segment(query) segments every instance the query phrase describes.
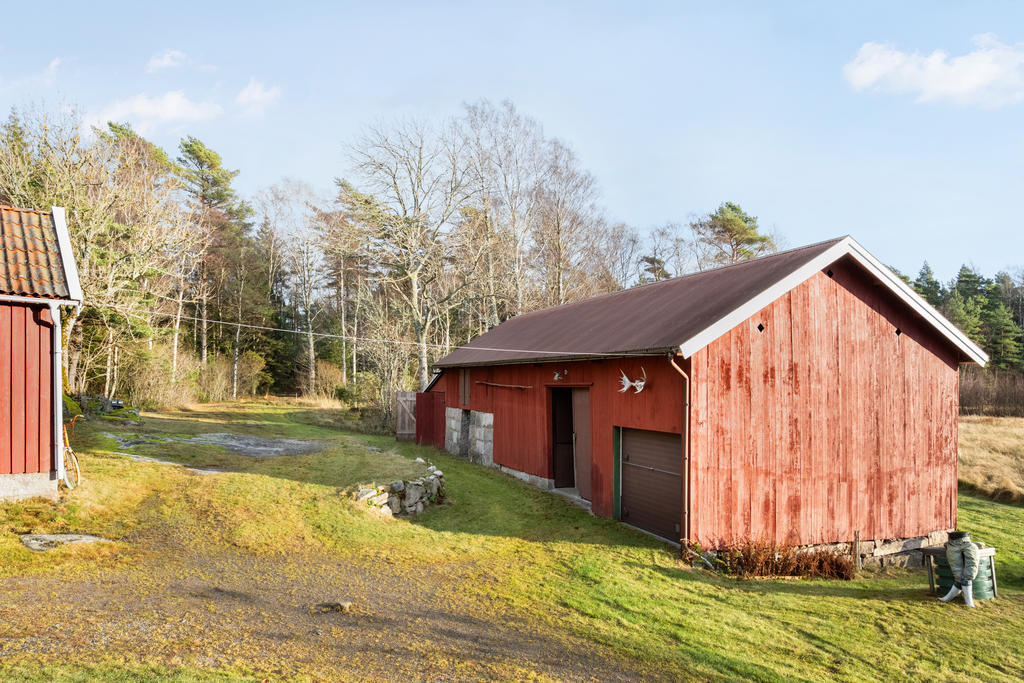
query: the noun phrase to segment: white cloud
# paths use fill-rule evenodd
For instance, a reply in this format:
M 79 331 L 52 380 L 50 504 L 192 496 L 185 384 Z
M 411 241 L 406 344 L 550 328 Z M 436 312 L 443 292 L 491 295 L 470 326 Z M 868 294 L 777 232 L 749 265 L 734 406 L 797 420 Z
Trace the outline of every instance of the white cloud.
M 995 108 L 1024 101 L 1024 44 L 1003 44 L 994 34 L 981 34 L 971 39 L 976 49 L 961 56 L 951 57 L 944 51 L 937 50 L 928 55 L 900 51 L 891 45 L 869 42 L 862 45 L 854 59 L 843 67 L 844 77 L 855 91 L 869 90 L 916 95 L 916 102 L 951 102 L 959 105 Z
M 0 77 L 0 92 L 29 87 L 34 88 L 52 86 L 56 81 L 58 69 L 63 63 L 62 58 L 56 57 L 50 61 L 46 68 L 42 71 L 29 74 L 21 78 L 5 81 Z
M 152 56 L 148 62 L 145 70 L 150 73 L 163 69 L 176 67 L 185 64 L 187 60 L 187 56 L 184 52 L 174 49 L 167 49 L 162 53 Z
M 62 59 L 58 57 L 51 60 L 47 67 L 44 71 L 41 79 L 44 85 L 52 85 L 56 79 L 57 72 L 62 63 Z
M 243 107 L 246 113 L 253 115 L 261 113 L 268 106 L 277 100 L 281 94 L 280 88 L 276 87 L 267 88 L 263 83 L 252 76 L 248 83 L 236 96 L 235 102 Z
M 212 102 L 197 102 L 189 99 L 182 90 L 166 92 L 162 95 L 152 97 L 144 93 L 114 102 L 87 117 L 88 122 L 95 125 L 102 125 L 109 121 L 132 123 L 139 132 L 144 134 L 164 125 L 195 122 L 211 119 L 220 115 L 223 110 L 221 106 Z

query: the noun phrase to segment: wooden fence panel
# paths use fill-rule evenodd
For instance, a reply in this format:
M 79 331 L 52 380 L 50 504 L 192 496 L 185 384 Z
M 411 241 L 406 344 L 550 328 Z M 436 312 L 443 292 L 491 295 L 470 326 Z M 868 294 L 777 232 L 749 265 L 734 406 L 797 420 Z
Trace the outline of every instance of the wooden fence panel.
M 416 434 L 416 396 L 415 392 L 401 391 L 396 394 L 396 408 L 395 412 L 396 426 L 396 440 L 401 441 L 414 441 Z

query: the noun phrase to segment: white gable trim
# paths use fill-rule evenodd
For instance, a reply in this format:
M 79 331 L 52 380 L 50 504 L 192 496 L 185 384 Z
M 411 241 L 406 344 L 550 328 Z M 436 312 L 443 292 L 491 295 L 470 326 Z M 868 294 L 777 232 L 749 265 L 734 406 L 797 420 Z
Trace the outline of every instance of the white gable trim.
M 65 208 L 53 206 L 52 213 L 55 230 L 57 237 L 61 260 L 64 271 L 70 299 L 80 304 L 83 302 L 83 295 L 66 220 Z
M 927 321 L 967 356 L 980 365 L 985 366 L 989 360 L 988 355 L 924 300 L 894 273 L 871 255 L 851 237 L 847 236 L 823 253 L 799 269 L 791 273 L 771 287 L 763 291 L 700 332 L 680 344 L 679 351 L 685 357 L 691 356 L 812 276 L 844 256 L 849 255 L 879 280 L 900 299 Z

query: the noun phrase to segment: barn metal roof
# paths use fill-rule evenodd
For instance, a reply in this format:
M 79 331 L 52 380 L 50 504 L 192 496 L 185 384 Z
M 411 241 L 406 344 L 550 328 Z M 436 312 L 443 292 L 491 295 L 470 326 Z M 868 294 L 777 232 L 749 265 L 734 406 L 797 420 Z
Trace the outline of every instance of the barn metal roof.
M 962 351 L 965 357 L 984 365 L 988 360 L 987 355 L 895 275 L 852 239 L 846 236 L 751 260 L 525 314 L 510 319 L 434 363 L 438 368 L 523 362 L 547 361 L 672 352 L 688 357 L 827 266 L 846 256 L 853 258 Z
M 55 207 L 49 212 L 0 205 L 0 294 L 33 298 L 81 301 L 82 297 L 62 208 Z

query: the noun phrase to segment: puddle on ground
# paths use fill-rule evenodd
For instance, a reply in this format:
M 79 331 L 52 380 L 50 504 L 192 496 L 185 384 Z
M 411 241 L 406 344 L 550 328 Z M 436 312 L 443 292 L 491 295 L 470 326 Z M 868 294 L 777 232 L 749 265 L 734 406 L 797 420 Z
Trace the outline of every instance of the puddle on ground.
M 31 550 L 41 552 L 55 548 L 65 544 L 78 543 L 109 542 L 109 540 L 96 536 L 85 534 L 23 534 L 21 538 L 22 543 Z
M 291 439 L 274 439 L 227 433 L 212 433 L 198 434 L 192 437 L 184 437 L 104 433 L 107 437 L 115 440 L 119 448 L 129 448 L 140 445 L 154 445 L 171 442 L 210 445 L 222 447 L 247 457 L 264 458 L 307 454 L 321 451 L 324 445 L 320 442 Z M 159 462 L 168 462 L 154 459 Z

